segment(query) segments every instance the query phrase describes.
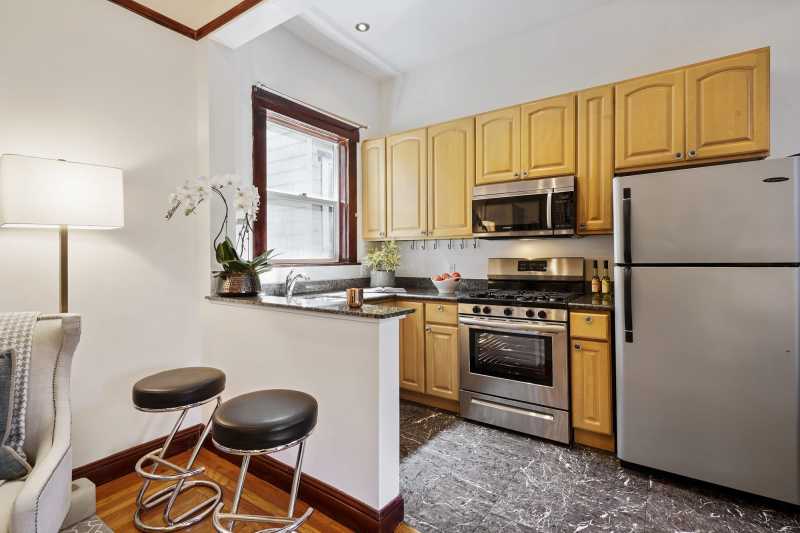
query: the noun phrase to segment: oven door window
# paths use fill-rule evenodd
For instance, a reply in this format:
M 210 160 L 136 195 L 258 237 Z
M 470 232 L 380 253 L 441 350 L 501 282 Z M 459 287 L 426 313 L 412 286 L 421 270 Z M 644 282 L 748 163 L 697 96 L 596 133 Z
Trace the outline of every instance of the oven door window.
M 469 332 L 470 352 L 470 369 L 472 373 L 553 387 L 553 358 L 551 337 L 526 334 L 509 333 L 470 328 Z
M 521 196 L 473 200 L 473 233 L 490 233 L 516 231 L 534 231 L 547 229 L 547 194 L 541 194 Z

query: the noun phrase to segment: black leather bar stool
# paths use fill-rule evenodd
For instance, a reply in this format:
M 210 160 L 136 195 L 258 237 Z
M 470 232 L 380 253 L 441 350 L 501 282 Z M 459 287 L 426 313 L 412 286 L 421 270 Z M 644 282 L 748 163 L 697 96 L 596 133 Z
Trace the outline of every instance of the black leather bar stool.
M 211 429 L 211 417 L 206 424 L 185 468 L 165 460 L 167 451 L 190 409 L 216 400 L 215 412 L 219 407 L 221 394 L 225 387 L 226 375 L 218 369 L 205 367 L 187 367 L 162 372 L 143 378 L 134 385 L 132 392 L 133 403 L 137 410 L 145 412 L 181 412 L 163 447 L 144 456 L 138 461 L 135 470 L 144 481 L 137 498 L 137 507 L 134 518 L 135 525 L 139 530 L 149 532 L 171 532 L 190 527 L 209 515 L 221 499 L 222 493 L 218 484 L 209 481 L 189 479 L 205 471 L 204 467 L 193 467 L 205 439 Z M 183 492 L 194 487 L 204 487 L 211 490 L 213 494 L 202 502 L 176 517 L 170 516 L 176 499 Z M 141 516 L 142 512 L 156 507 L 166 501 L 163 513 L 165 525 L 153 525 L 145 523 Z M 152 481 L 174 482 L 146 497 L 145 493 Z M 162 474 L 156 473 L 160 465 L 172 472 Z M 152 462 L 152 469 L 144 467 Z
M 212 438 L 215 446 L 224 452 L 244 456 L 230 513 L 222 513 L 223 503 L 218 504 L 213 515 L 213 524 L 218 533 L 231 533 L 236 521 L 279 524 L 278 528 L 261 530 L 275 532 L 293 532 L 308 520 L 315 509 L 309 507 L 302 516 L 295 518 L 294 513 L 298 493 L 305 442 L 316 426 L 318 406 L 316 400 L 308 394 L 291 390 L 262 390 L 238 396 L 223 403 L 217 410 L 213 418 Z M 293 477 L 287 516 L 270 516 L 237 514 L 243 487 L 251 456 L 277 452 L 298 446 L 296 465 Z M 222 524 L 222 520 L 230 520 L 227 530 Z

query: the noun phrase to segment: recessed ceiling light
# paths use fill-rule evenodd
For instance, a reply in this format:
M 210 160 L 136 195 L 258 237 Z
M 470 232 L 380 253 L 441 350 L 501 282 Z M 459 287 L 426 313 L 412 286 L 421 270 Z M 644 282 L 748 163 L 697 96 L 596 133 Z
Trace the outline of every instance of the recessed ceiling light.
M 366 32 L 370 29 L 370 25 L 364 22 L 360 22 L 355 25 L 355 29 L 360 32 Z

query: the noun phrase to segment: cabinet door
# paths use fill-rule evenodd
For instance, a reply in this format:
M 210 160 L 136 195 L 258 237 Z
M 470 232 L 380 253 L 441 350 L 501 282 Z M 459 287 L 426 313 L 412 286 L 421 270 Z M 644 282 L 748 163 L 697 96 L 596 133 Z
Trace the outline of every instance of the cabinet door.
M 609 346 L 608 342 L 597 342 L 572 339 L 572 348 L 571 370 L 572 376 L 572 413 L 573 427 L 607 435 L 611 435 L 613 430 L 612 419 L 612 393 L 611 366 Z
M 475 119 L 471 117 L 433 126 L 428 128 L 428 232 L 431 237 L 453 237 L 472 235 L 472 188 L 475 178 Z
M 391 304 L 400 307 L 414 309 L 415 312 L 400 321 L 400 388 L 425 394 L 425 342 L 424 319 L 424 304 L 417 302 L 401 301 Z
M 576 172 L 578 234 L 589 234 L 612 233 L 613 229 L 612 210 L 612 181 L 614 173 L 614 125 L 613 86 L 604 86 L 583 91 L 578 94 L 577 174 Z
M 533 178 L 570 175 L 575 173 L 575 93 L 524 104 L 521 108 L 521 164 L 522 178 Z
M 427 394 L 451 400 L 458 401 L 459 395 L 458 342 L 457 327 L 451 326 L 444 326 L 428 324 L 425 329 L 426 333 L 425 347 L 426 351 L 426 390 Z
M 411 238 L 425 236 L 427 229 L 427 168 L 426 129 L 423 128 L 387 137 L 387 233 L 389 238 Z
M 619 169 L 659 165 L 684 160 L 685 128 L 684 106 L 685 100 L 685 70 L 679 70 L 631 80 L 618 84 L 615 89 L 615 167 Z
M 475 116 L 476 140 L 476 184 L 478 185 L 510 181 L 520 178 L 520 106 L 515 106 Z
M 687 159 L 694 159 L 726 157 L 742 154 L 767 153 L 770 146 L 770 66 L 769 49 L 763 49 L 687 68 L 686 80 Z
M 385 138 L 364 141 L 362 145 L 362 230 L 364 239 L 380 239 L 386 237 L 386 142 Z

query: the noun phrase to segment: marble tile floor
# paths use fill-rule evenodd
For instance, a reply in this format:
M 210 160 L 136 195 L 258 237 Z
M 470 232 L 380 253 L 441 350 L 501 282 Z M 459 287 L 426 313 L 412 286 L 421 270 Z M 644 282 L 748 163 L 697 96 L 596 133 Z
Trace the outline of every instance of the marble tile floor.
M 613 455 L 580 446 L 569 448 L 545 441 L 465 421 L 449 413 L 407 402 L 401 402 L 400 416 L 401 490 L 405 500 L 406 522 L 423 533 L 444 532 L 462 533 L 595 532 L 640 532 L 725 533 L 800 532 L 800 510 L 725 490 L 656 473 L 622 467 Z

